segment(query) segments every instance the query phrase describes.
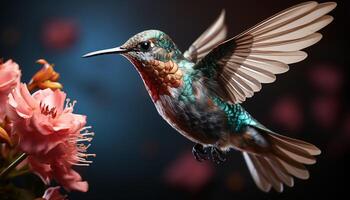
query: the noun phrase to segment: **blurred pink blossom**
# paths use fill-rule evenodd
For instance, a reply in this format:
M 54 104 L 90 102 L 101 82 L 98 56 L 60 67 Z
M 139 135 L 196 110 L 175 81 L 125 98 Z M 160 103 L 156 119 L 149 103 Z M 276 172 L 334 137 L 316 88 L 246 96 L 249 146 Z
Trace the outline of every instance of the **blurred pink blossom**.
M 309 81 L 310 79 L 312 85 L 317 89 L 328 94 L 336 94 L 341 88 L 342 84 L 344 81 L 344 77 L 342 73 L 337 66 L 330 64 L 322 64 L 314 67 L 310 70 L 309 75 Z
M 1 60 L 0 63 L 0 123 L 2 123 L 5 117 L 5 110 L 8 99 L 8 96 L 12 89 L 16 87 L 19 84 L 21 75 L 18 64 L 12 61 L 13 60 L 9 60 L 4 63 L 3 64 Z
M 192 192 L 196 192 L 208 183 L 212 177 L 214 173 L 214 169 L 210 162 L 199 162 L 195 160 L 192 154 L 189 152 L 180 155 L 175 161 L 171 163 L 165 171 L 164 178 L 166 183 L 174 187 L 178 187 Z
M 304 118 L 300 102 L 295 98 L 290 96 L 287 96 L 279 98 L 272 108 L 271 113 L 271 118 L 272 122 L 283 127 L 284 128 L 288 129 L 290 131 L 297 131 L 302 127 L 303 123 L 303 118 Z
M 312 112 L 314 119 L 320 127 L 325 128 L 332 128 L 335 124 L 337 121 L 339 111 L 340 107 L 338 98 L 331 96 L 327 97 L 321 97 L 315 98 L 312 102 L 311 106 Z
M 28 162 L 34 172 L 39 175 L 46 184 L 49 184 L 52 177 L 67 190 L 88 191 L 88 185 L 86 181 L 82 181 L 80 175 L 71 169 L 72 165 L 88 165 L 92 162 L 85 159 L 89 156 L 94 156 L 94 154 L 86 154 L 88 146 L 80 142 L 90 142 L 92 138 L 93 133 L 87 132 L 86 121 L 86 116 L 72 113 L 75 102 L 69 104 L 69 99 L 65 106 L 66 94 L 59 90 L 52 91 L 51 89 L 39 90 L 32 95 L 29 92 L 26 85 L 22 84 L 10 93 L 7 111 L 7 115 L 13 124 L 13 132 L 19 136 L 19 148 L 24 152 L 28 154 Z M 81 130 L 86 132 L 81 134 Z
M 56 19 L 52 19 L 48 21 L 43 25 L 42 38 L 44 44 L 47 48 L 55 50 L 61 50 L 66 49 L 72 46 L 75 41 L 77 40 L 78 34 L 78 30 L 77 23 L 69 19 L 62 19 L 58 18 Z

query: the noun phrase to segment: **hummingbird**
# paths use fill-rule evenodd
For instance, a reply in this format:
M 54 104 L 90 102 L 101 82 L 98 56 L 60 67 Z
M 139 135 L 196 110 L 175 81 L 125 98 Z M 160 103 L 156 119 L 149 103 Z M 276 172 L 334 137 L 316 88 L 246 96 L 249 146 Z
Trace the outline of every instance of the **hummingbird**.
M 327 14 L 336 7 L 336 3 L 332 2 L 322 3 L 312 1 L 299 4 L 282 11 L 234 37 L 227 39 L 227 27 L 225 23 L 225 9 L 210 27 L 200 35 L 184 53 L 179 50 L 171 38 L 163 32 L 158 30 L 147 30 L 134 35 L 121 46 L 89 53 L 82 57 L 88 57 L 106 54 L 120 54 L 131 62 L 139 74 L 158 112 L 162 118 L 181 134 L 195 143 L 192 152 L 197 161 L 210 160 L 216 163 L 224 162 L 226 153 L 232 149 L 241 151 L 251 175 L 258 188 L 265 192 L 269 192 L 272 188 L 281 193 L 286 185 L 293 188 L 294 178 L 309 179 L 309 173 L 304 165 L 310 165 L 316 163 L 315 156 L 321 153 L 320 149 L 310 143 L 278 134 L 261 124 L 246 111 L 241 105 L 246 99 L 251 97 L 262 88 L 262 84 L 275 82 L 276 74 L 286 73 L 289 69 L 289 64 L 300 62 L 306 58 L 307 54 L 302 50 L 318 42 L 323 37 L 318 31 L 333 21 L 333 17 Z

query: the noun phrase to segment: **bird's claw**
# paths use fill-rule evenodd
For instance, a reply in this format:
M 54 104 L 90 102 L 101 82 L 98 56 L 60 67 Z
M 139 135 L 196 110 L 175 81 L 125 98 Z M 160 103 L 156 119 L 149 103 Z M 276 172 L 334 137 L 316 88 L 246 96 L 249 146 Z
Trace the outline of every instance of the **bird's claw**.
M 225 154 L 221 150 L 216 147 L 211 146 L 209 147 L 204 147 L 200 144 L 196 143 L 194 147 L 193 146 L 192 152 L 196 160 L 200 162 L 204 160 L 212 160 L 214 163 L 219 164 L 220 164 L 226 161 Z
M 219 164 L 220 164 L 226 161 L 225 154 L 225 153 L 221 151 L 221 150 L 216 147 L 211 147 L 211 158 L 214 163 Z
M 196 143 L 192 149 L 192 152 L 196 160 L 200 162 L 204 160 L 208 160 L 210 159 L 209 154 L 209 153 L 208 149 L 203 147 L 202 145 L 197 143 L 197 145 Z

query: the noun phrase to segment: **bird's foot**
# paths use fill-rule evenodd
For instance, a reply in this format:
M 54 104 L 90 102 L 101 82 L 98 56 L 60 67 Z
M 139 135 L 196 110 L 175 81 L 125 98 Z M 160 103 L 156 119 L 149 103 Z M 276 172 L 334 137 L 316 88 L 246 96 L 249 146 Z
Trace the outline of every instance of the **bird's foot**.
M 211 158 L 214 163 L 219 164 L 220 164 L 226 161 L 225 154 L 225 153 L 216 147 L 211 147 Z
M 200 162 L 204 160 L 208 160 L 210 159 L 209 152 L 210 152 L 208 148 L 211 148 L 209 147 L 203 147 L 203 145 L 197 143 L 197 145 L 196 143 L 192 149 L 192 152 L 196 160 Z

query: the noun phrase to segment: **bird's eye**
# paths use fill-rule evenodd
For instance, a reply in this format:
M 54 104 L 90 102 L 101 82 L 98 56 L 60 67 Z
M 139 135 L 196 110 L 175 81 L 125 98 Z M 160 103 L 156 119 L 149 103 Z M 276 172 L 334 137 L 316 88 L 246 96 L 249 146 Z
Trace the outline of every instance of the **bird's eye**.
M 145 51 L 151 50 L 150 49 L 152 45 L 153 44 L 149 41 L 145 41 L 140 43 L 139 42 L 139 46 L 138 44 L 140 50 Z

